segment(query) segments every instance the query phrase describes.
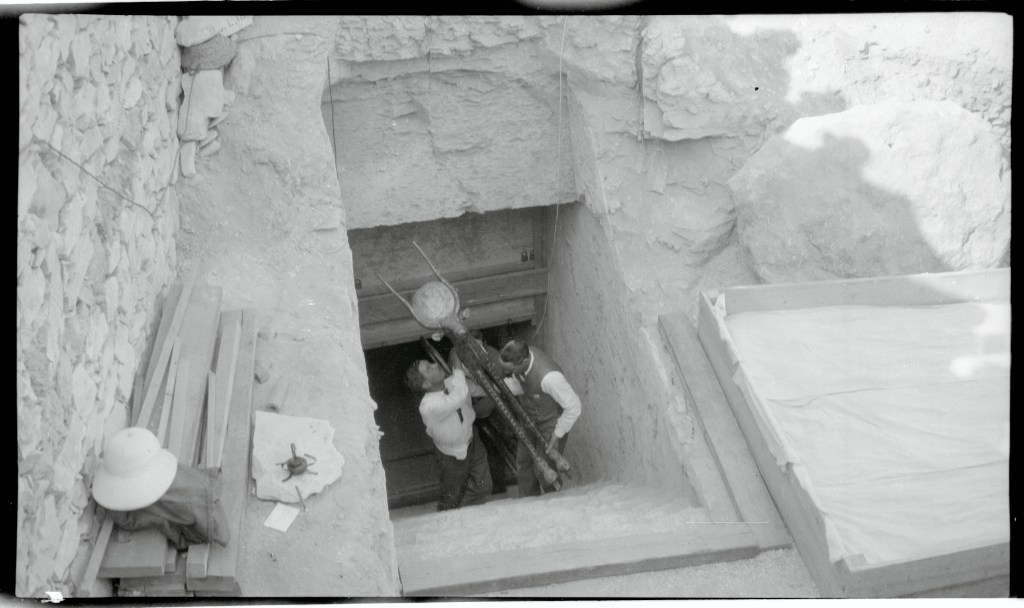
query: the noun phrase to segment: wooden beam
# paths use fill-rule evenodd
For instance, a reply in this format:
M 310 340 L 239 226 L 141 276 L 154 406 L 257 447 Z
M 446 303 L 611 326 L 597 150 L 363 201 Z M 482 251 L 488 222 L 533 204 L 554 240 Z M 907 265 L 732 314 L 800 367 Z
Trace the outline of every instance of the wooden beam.
M 463 307 L 473 307 L 500 301 L 542 294 L 547 291 L 547 269 L 542 268 L 474 279 L 452 283 L 459 294 L 460 302 Z M 409 310 L 392 294 L 388 293 L 375 296 L 359 298 L 360 325 L 364 327 L 376 323 L 408 319 L 410 315 Z M 399 292 L 410 302 L 415 289 Z
M 682 377 L 683 389 L 698 425 L 706 439 L 717 467 L 729 491 L 730 505 L 709 503 L 710 511 L 716 519 L 727 521 L 739 514 L 740 521 L 750 523 L 762 549 L 788 547 L 791 543 L 785 527 L 766 488 L 712 368 L 698 339 L 696 332 L 685 315 L 678 313 L 660 316 L 659 325 Z
M 758 552 L 757 540 L 746 524 L 692 525 L 685 530 L 560 544 L 481 555 L 457 555 L 441 559 L 407 560 L 398 552 L 399 572 L 403 587 L 403 596 L 463 596 L 520 587 L 539 586 L 574 580 L 693 566 L 754 557 Z
M 735 287 L 724 290 L 726 307 L 729 315 L 750 311 L 791 309 L 839 305 L 908 305 L 987 301 L 1008 301 L 1010 297 L 1010 268 L 996 269 L 841 280 Z
M 759 430 L 742 393 L 733 381 L 734 367 L 728 348 L 721 338 L 720 328 L 707 293 L 701 293 L 698 311 L 698 337 L 739 426 L 763 480 L 780 512 L 809 571 L 824 598 L 845 597 L 842 582 L 831 568 L 825 536 L 824 523 L 810 498 L 796 480 L 786 474 L 776 465 L 775 460 Z
M 187 578 L 204 578 L 207 576 L 210 548 L 210 544 L 198 544 L 189 546 L 186 561 L 186 574 Z
M 184 285 L 180 283 L 174 283 L 169 288 L 164 300 L 158 329 L 144 373 L 143 395 L 151 389 L 154 376 L 165 371 L 157 368 L 158 355 L 163 348 L 164 343 L 168 340 L 168 335 L 176 308 L 181 301 Z M 137 409 L 133 421 L 137 420 L 142 409 Z M 142 369 L 140 365 L 140 373 Z
M 214 421 L 218 405 L 217 401 L 216 392 L 217 381 L 215 371 L 208 371 L 207 393 L 206 422 L 204 436 L 204 446 L 201 457 L 201 466 L 205 468 L 211 467 L 214 458 L 215 430 L 216 427 Z
M 169 433 L 168 431 L 167 449 L 177 457 L 180 464 L 188 465 L 182 458 L 183 439 L 185 435 L 186 420 L 188 413 L 185 403 L 187 399 L 190 382 L 190 367 L 188 357 L 180 357 L 175 379 Z
M 207 386 L 208 371 L 212 368 L 213 357 L 219 321 L 222 290 L 219 286 L 197 286 L 190 301 L 181 332 L 181 358 L 189 361 L 189 381 L 185 403 L 184 433 L 183 431 L 180 461 L 187 466 L 195 466 L 197 462 L 200 432 L 202 424 Z
M 232 596 L 237 586 L 236 573 L 239 560 L 240 535 L 245 514 L 250 475 L 249 463 L 251 435 L 252 393 L 257 335 L 257 318 L 255 310 L 243 310 L 242 315 L 239 348 L 226 437 L 223 446 L 225 456 L 222 463 L 223 489 L 221 503 L 229 521 L 229 538 L 226 546 L 211 544 L 207 566 L 207 576 L 203 578 L 190 578 L 186 581 L 191 591 L 221 592 Z
M 172 408 L 174 389 L 176 382 L 180 351 L 180 339 L 176 336 L 173 342 L 171 360 L 166 372 L 167 379 L 163 380 L 166 387 L 162 400 L 160 402 L 160 417 L 156 431 L 156 435 L 162 446 L 166 447 L 167 443 L 167 437 L 168 425 Z M 147 426 L 152 427 L 151 422 Z
M 129 420 L 133 422 L 137 419 L 141 411 L 142 396 L 144 391 L 145 377 L 141 364 L 137 369 L 133 382 L 133 387 L 131 401 L 131 406 Z
M 165 554 L 168 540 L 160 533 L 152 528 L 125 533 L 123 541 L 118 534 L 109 542 L 99 569 L 98 578 L 123 578 L 162 576 L 165 571 Z
M 463 324 L 469 329 L 483 328 L 502 324 L 510 319 L 514 322 L 529 320 L 535 315 L 534 300 L 531 296 L 479 306 L 471 309 L 469 318 Z M 366 349 L 416 340 L 421 336 L 431 333 L 414 320 L 406 309 L 406 314 L 410 317 L 406 320 L 377 323 L 363 327 L 360 332 L 362 348 Z
M 242 310 L 229 310 L 221 313 L 220 326 L 220 342 L 216 359 L 217 383 L 216 402 L 218 406 L 214 415 L 212 428 L 215 429 L 211 454 L 215 455 L 210 466 L 219 467 L 222 460 L 223 447 L 227 426 L 230 405 L 232 401 L 241 334 Z
M 514 262 L 479 267 L 462 270 L 442 270 L 443 276 L 454 285 L 458 282 L 516 272 L 530 269 L 530 263 Z M 431 273 L 427 273 L 407 278 L 397 277 L 393 278 L 387 276 L 383 277 L 399 292 L 412 292 L 423 284 L 437 278 Z M 374 283 L 366 284 L 358 290 L 357 296 L 361 299 L 383 294 L 391 295 L 388 289 L 374 278 Z M 423 263 L 416 253 L 417 263 Z
M 979 581 L 987 581 L 1009 576 L 1009 543 L 1005 542 L 916 560 L 870 564 L 860 560 L 843 559 L 837 565 L 840 575 L 847 580 L 849 594 L 854 597 L 885 598 L 898 597 L 925 593 L 931 590 L 947 590 L 937 594 L 948 597 L 966 597 L 956 594 L 967 590 L 957 590 L 956 587 Z M 1009 589 L 1005 588 L 1001 595 L 1008 595 Z
M 166 335 L 176 336 L 184 322 L 187 305 L 191 298 L 196 275 L 192 273 L 183 288 L 179 302 L 174 308 L 174 312 Z M 158 393 L 150 384 L 144 397 L 139 419 L 149 421 Z M 161 373 L 167 364 L 171 353 L 171 343 L 165 339 L 156 355 L 154 373 Z
M 100 525 L 100 529 L 96 539 L 85 570 L 77 587 L 77 597 L 90 597 L 100 570 L 100 566 L 108 544 L 114 525 L 113 521 L 105 513 L 96 520 Z

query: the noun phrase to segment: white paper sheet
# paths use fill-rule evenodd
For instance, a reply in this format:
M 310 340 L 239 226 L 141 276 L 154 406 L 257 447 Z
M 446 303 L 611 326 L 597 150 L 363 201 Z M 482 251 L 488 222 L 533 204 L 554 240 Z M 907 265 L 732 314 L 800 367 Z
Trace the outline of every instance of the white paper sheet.
M 264 522 L 265 526 L 282 532 L 286 532 L 296 517 L 300 509 L 282 503 L 278 503 Z

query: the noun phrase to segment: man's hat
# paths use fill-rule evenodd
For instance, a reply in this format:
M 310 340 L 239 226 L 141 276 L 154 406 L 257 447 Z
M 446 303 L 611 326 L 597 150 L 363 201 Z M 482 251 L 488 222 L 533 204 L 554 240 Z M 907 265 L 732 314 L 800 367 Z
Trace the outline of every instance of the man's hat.
M 92 486 L 92 494 L 96 501 L 105 508 L 117 511 L 129 511 L 144 508 L 154 503 L 165 493 L 172 483 L 177 471 L 177 458 L 169 451 L 162 448 L 159 441 L 150 430 L 140 427 L 128 427 L 117 432 L 106 444 L 100 466 L 95 475 Z

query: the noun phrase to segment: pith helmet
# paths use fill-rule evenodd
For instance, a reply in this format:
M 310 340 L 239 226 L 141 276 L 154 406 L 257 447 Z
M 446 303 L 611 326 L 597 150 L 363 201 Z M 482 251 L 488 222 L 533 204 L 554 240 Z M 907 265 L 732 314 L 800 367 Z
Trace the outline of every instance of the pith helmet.
M 162 448 L 159 441 L 150 430 L 140 427 L 128 427 L 117 432 L 106 444 L 100 466 L 95 475 L 92 486 L 93 497 L 103 507 L 117 511 L 129 511 L 144 508 L 156 502 L 169 489 L 177 470 L 177 458 L 169 451 Z

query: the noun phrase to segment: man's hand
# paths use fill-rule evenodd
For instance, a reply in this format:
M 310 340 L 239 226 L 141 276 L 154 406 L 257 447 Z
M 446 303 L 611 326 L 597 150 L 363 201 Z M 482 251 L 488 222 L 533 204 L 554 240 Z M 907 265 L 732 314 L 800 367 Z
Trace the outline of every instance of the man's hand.
M 559 438 L 558 438 L 553 431 L 551 437 L 548 442 L 548 446 L 546 452 L 548 456 L 552 456 L 552 452 L 557 450 L 557 442 Z

